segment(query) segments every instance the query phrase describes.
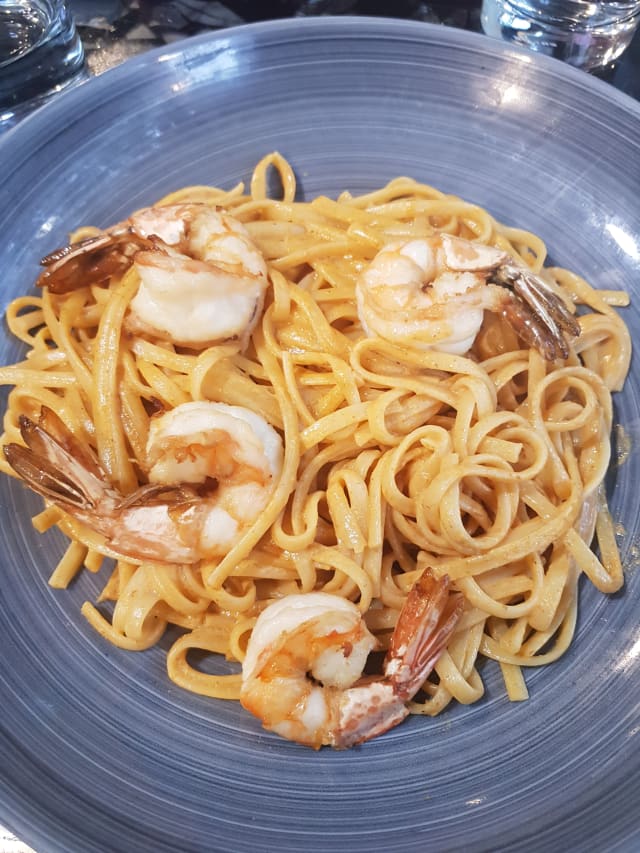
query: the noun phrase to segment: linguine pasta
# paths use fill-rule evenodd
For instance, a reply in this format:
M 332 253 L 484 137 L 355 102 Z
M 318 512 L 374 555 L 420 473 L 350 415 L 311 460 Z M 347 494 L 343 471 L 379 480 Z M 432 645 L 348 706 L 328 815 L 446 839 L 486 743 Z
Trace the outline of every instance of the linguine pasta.
M 57 413 L 77 437 L 94 448 L 111 481 L 126 494 L 144 481 L 146 441 L 152 412 L 195 400 L 212 400 L 253 409 L 283 435 L 284 468 L 264 512 L 224 557 L 191 566 L 105 559 L 110 552 L 98 535 L 51 504 L 33 520 L 39 532 L 57 524 L 71 540 L 49 583 L 64 589 L 82 568 L 106 575 L 99 601 L 85 603 L 81 613 L 104 638 L 124 650 L 143 650 L 157 643 L 170 625 L 183 630 L 166 655 L 169 677 L 185 689 L 217 698 L 238 699 L 241 675 L 210 675 L 193 666 L 191 652 L 210 652 L 241 662 L 256 616 L 274 599 L 298 592 L 325 591 L 356 601 L 370 629 L 385 648 L 409 589 L 425 567 L 449 578 L 466 602 L 457 630 L 411 711 L 435 716 L 453 699 L 471 704 L 484 694 L 477 663 L 484 657 L 498 662 L 511 700 L 528 696 L 522 669 L 554 662 L 569 647 L 576 623 L 578 578 L 583 574 L 604 594 L 620 589 L 624 578 L 602 483 L 610 460 L 611 392 L 621 389 L 630 361 L 630 335 L 614 308 L 627 304 L 624 293 L 593 290 L 580 276 L 560 268 L 543 269 L 551 287 L 579 312 L 581 332 L 566 362 L 546 362 L 536 350 L 524 348 L 502 317 L 486 312 L 482 328 L 467 356 L 414 350 L 362 334 L 354 294 L 356 277 L 386 243 L 443 232 L 501 247 L 539 273 L 544 267 L 546 248 L 537 236 L 496 222 L 486 210 L 404 177 L 366 195 L 297 201 L 294 172 L 283 158 L 273 153 L 256 165 L 249 190 L 188 186 L 158 204 L 192 201 L 221 206 L 245 225 L 267 261 L 271 284 L 263 313 L 244 352 L 233 340 L 195 352 L 158 337 L 123 330 L 123 322 L 139 284 L 133 267 L 104 286 L 89 285 L 60 296 L 47 291 L 13 300 L 6 313 L 10 330 L 29 350 L 22 362 L 0 369 L 0 382 L 11 386 L 2 443 L 20 441 L 19 415 L 35 418 L 43 405 Z M 274 168 L 282 185 L 281 198 L 271 198 L 266 186 Z M 86 228 L 74 234 L 74 241 L 99 232 Z M 594 529 L 600 557 L 589 549 Z

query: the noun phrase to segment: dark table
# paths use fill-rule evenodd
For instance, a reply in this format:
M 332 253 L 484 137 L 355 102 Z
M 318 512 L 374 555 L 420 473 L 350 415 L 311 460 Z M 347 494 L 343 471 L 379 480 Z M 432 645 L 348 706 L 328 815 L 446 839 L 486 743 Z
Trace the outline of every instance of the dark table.
M 452 0 L 430 3 L 419 0 L 227 0 L 220 2 L 205 0 L 83 0 L 70 0 L 86 51 L 88 69 L 91 74 L 99 74 L 135 55 L 188 36 L 253 22 L 286 17 L 308 17 L 320 15 L 367 15 L 391 17 L 445 25 L 481 32 L 480 19 L 481 0 Z M 640 30 L 628 49 L 615 66 L 604 70 L 598 76 L 636 99 L 640 99 Z

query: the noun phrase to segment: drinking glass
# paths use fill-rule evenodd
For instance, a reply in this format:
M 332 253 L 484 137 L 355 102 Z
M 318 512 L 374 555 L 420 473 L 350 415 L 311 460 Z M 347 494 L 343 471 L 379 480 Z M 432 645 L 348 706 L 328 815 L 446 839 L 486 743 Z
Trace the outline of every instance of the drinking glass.
M 487 34 L 563 60 L 582 69 L 591 71 L 611 64 L 619 57 L 630 43 L 640 20 L 640 0 L 602 0 L 596 3 L 585 0 L 483 0 L 481 18 L 483 30 Z
M 5 129 L 52 95 L 75 82 L 84 75 L 84 53 L 68 3 L 49 0 L 0 0 L 0 130 Z

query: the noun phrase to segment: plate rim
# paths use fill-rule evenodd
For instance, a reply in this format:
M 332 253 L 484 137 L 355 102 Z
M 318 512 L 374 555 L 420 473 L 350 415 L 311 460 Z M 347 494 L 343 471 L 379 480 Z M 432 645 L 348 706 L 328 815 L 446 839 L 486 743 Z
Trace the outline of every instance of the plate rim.
M 527 65 L 534 64 L 551 76 L 561 77 L 583 89 L 589 89 L 610 102 L 615 101 L 620 108 L 640 121 L 640 102 L 608 82 L 557 59 L 489 36 L 483 33 L 441 24 L 396 18 L 348 15 L 330 15 L 316 17 L 275 19 L 248 23 L 187 37 L 167 45 L 156 46 L 76 85 L 59 93 L 0 136 L 0 156 L 10 154 L 12 146 L 19 147 L 20 138 L 32 129 L 36 135 L 38 123 L 46 121 L 65 108 L 71 110 L 85 100 L 92 89 L 98 93 L 102 87 L 111 88 L 122 78 L 133 76 L 147 66 L 154 66 L 177 56 L 183 56 L 208 45 L 227 40 L 258 39 L 275 33 L 304 35 L 306 31 L 325 31 L 341 36 L 340 30 L 354 30 L 345 34 L 349 37 L 366 38 L 392 36 L 398 40 L 409 37 L 413 40 L 438 42 L 460 46 L 466 42 L 495 58 L 510 58 Z

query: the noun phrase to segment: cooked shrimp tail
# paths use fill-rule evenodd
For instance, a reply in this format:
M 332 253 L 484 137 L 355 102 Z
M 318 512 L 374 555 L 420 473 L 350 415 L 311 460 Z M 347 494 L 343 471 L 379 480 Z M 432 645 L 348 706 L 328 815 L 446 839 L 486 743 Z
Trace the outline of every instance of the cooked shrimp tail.
M 112 276 L 121 275 L 130 267 L 137 252 L 144 248 L 152 248 L 152 241 L 141 236 L 130 227 L 115 227 L 108 231 L 59 248 L 42 258 L 40 264 L 44 267 L 35 284 L 40 287 L 47 287 L 53 294 L 62 294 L 70 292 L 87 283 L 100 284 L 107 282 Z
M 491 281 L 512 289 L 514 296 L 513 300 L 506 300 L 503 313 L 508 322 L 516 329 L 523 341 L 537 349 L 546 360 L 567 359 L 569 355 L 568 341 L 577 338 L 580 333 L 580 326 L 575 316 L 571 313 L 562 299 L 554 293 L 540 277 L 519 266 L 507 263 L 502 265 L 492 274 Z
M 395 628 L 383 668 L 385 679 L 380 682 L 354 686 L 340 704 L 340 718 L 333 745 L 338 748 L 346 748 L 371 739 L 393 728 L 409 715 L 407 704 L 421 688 L 448 644 L 462 611 L 463 599 L 457 595 L 450 595 L 448 578 L 437 579 L 427 570 L 410 591 Z
M 322 593 L 289 596 L 270 605 L 262 612 L 252 632 L 243 666 L 241 704 L 262 720 L 264 727 L 285 737 L 316 748 L 326 744 L 341 749 L 367 741 L 397 725 L 409 714 L 407 704 L 419 690 L 438 660 L 454 631 L 463 606 L 462 597 L 450 594 L 448 577 L 437 579 L 428 569 L 411 590 L 400 614 L 380 677 L 362 676 L 367 657 L 377 644 L 354 604 L 339 597 Z
M 176 562 L 194 562 L 191 549 L 176 540 L 174 525 L 169 512 L 172 502 L 158 505 L 138 506 L 137 492 L 126 498 L 108 484 L 106 475 L 95 462 L 90 461 L 90 454 L 83 449 L 77 458 L 79 443 L 50 410 L 44 410 L 39 424 L 25 416 L 21 416 L 21 434 L 27 446 L 11 443 L 3 447 L 5 457 L 15 472 L 32 490 L 99 534 L 106 538 L 105 552 L 112 556 L 136 559 L 173 560 L 172 553 L 177 557 Z M 56 436 L 42 426 L 43 421 L 50 428 L 55 429 Z
M 95 457 L 78 441 L 51 409 L 43 406 L 38 423 L 23 415 L 19 417 L 20 431 L 26 446 L 12 443 L 3 447 L 5 457 L 17 475 L 34 490 L 46 498 L 60 505 L 84 509 L 94 506 L 104 490 L 103 474 Z
M 462 596 L 450 594 L 448 577 L 438 579 L 429 571 L 425 571 L 409 592 L 392 636 L 384 667 L 385 673 L 393 678 L 397 694 L 406 702 L 416 694 L 439 659 L 453 632 L 461 612 L 463 601 Z
M 11 468 L 31 489 L 104 538 L 104 546 L 95 545 L 106 554 L 135 561 L 151 560 L 188 565 L 226 552 L 261 513 L 269 499 L 282 464 L 282 444 L 279 435 L 262 417 L 241 408 L 208 402 L 186 403 L 152 420 L 147 449 L 147 482 L 126 496 L 113 486 L 93 452 L 75 437 L 52 411 L 43 407 L 38 423 L 23 415 L 19 420 L 24 446 L 13 442 L 2 449 Z

